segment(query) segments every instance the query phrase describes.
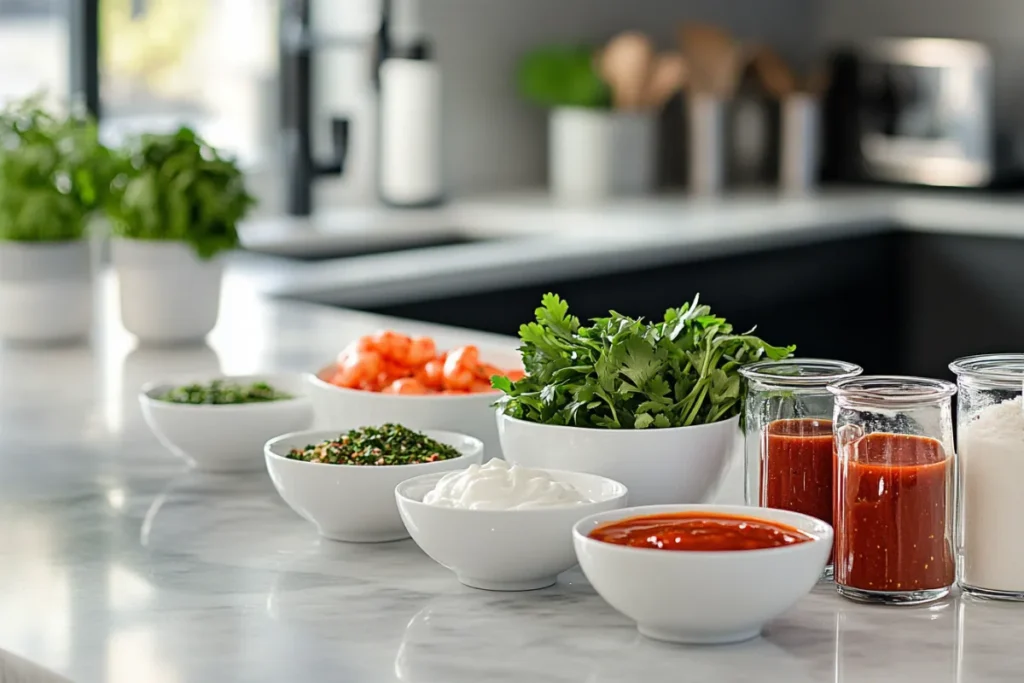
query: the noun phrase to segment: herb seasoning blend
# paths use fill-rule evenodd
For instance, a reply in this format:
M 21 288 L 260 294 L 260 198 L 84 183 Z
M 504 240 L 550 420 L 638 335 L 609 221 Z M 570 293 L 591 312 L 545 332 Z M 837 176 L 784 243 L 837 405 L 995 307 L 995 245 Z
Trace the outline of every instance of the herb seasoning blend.
M 377 427 L 361 427 L 340 435 L 335 439 L 294 449 L 289 454 L 287 458 L 315 463 L 348 465 L 383 466 L 403 465 L 433 462 L 455 458 L 461 455 L 457 449 L 400 425 L 388 423 Z

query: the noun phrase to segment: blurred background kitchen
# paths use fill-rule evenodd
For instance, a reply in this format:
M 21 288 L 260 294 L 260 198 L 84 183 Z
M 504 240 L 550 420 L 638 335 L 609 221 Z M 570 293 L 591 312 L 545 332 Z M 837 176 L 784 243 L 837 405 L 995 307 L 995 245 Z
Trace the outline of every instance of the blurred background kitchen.
M 1024 346 L 1024 214 L 1023 38 L 1024 5 L 1006 0 L 900 0 L 634 0 L 517 0 L 0 0 L 0 100 L 43 91 L 82 100 L 98 118 L 103 139 L 113 144 L 141 130 L 171 130 L 184 123 L 239 160 L 259 205 L 240 230 L 245 251 L 230 263 L 264 294 L 511 334 L 546 290 L 559 291 L 582 318 L 614 309 L 649 317 L 689 299 L 695 291 L 736 324 L 757 322 L 764 337 L 785 342 L 800 329 L 800 355 L 845 358 L 876 371 L 945 376 L 948 358 Z

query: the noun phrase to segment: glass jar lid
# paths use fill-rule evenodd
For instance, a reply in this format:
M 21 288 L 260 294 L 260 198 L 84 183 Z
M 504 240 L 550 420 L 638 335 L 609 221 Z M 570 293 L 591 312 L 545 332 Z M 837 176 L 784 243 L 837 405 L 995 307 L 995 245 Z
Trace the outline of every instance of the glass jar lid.
M 1002 353 L 998 354 L 983 354 L 964 357 L 956 360 L 949 365 L 950 370 L 962 381 L 982 383 L 997 387 L 1020 390 L 1024 381 L 1024 353 Z
M 776 361 L 761 361 L 739 368 L 740 374 L 752 382 L 775 387 L 824 387 L 836 381 L 857 377 L 864 369 L 855 364 L 843 361 L 819 359 L 790 358 Z
M 895 376 L 862 376 L 840 381 L 828 386 L 828 390 L 836 396 L 836 401 L 842 405 L 852 407 L 908 408 L 923 405 L 938 403 L 951 397 L 957 392 L 957 386 L 948 381 L 917 377 Z

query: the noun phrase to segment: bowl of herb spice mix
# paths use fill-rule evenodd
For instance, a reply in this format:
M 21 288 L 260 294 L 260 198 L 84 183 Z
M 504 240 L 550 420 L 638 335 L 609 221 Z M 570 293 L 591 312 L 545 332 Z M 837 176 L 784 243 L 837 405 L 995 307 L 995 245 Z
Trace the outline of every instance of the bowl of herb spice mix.
M 309 428 L 313 421 L 313 405 L 306 395 L 307 387 L 300 375 L 248 375 L 152 382 L 142 388 L 139 398 L 144 418 L 151 429 L 165 447 L 197 468 L 210 471 L 234 471 L 257 470 L 263 466 L 262 451 L 267 440 L 281 434 Z
M 634 319 L 613 311 L 606 316 L 581 323 L 557 295 L 546 294 L 536 312 L 536 321 L 520 326 L 521 350 L 526 376 L 516 381 L 498 377 L 492 383 L 506 395 L 499 400 L 498 431 L 505 460 L 525 467 L 583 472 L 608 477 L 627 486 L 631 505 L 704 503 L 714 493 L 738 442 L 738 428 L 745 392 L 738 368 L 760 360 L 776 360 L 790 356 L 795 346 L 774 347 L 749 332 L 737 333 L 727 321 L 696 300 L 666 311 L 662 320 Z
M 320 535 L 331 540 L 354 542 L 382 542 L 408 538 L 409 534 L 399 515 L 394 492 L 398 484 L 418 475 L 457 470 L 482 462 L 484 447 L 479 439 L 454 432 L 431 430 L 415 431 L 397 423 L 328 431 L 306 431 L 289 434 L 270 440 L 265 447 L 266 467 L 279 494 L 293 510 L 316 527 Z

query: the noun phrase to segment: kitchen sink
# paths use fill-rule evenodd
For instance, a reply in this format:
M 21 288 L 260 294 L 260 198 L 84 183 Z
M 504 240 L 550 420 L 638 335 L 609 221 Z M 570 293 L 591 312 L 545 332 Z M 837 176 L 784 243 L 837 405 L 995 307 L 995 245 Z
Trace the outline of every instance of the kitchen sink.
M 362 236 L 358 239 L 332 240 L 327 237 L 315 240 L 304 240 L 298 239 L 290 243 L 281 242 L 273 244 L 265 243 L 244 245 L 248 251 L 282 257 L 304 262 L 316 262 L 344 258 L 405 251 L 435 247 L 454 246 L 489 241 L 475 238 L 470 238 L 454 234 L 440 235 L 435 233 L 421 236 L 414 235 L 392 236 L 377 238 L 372 235 Z

